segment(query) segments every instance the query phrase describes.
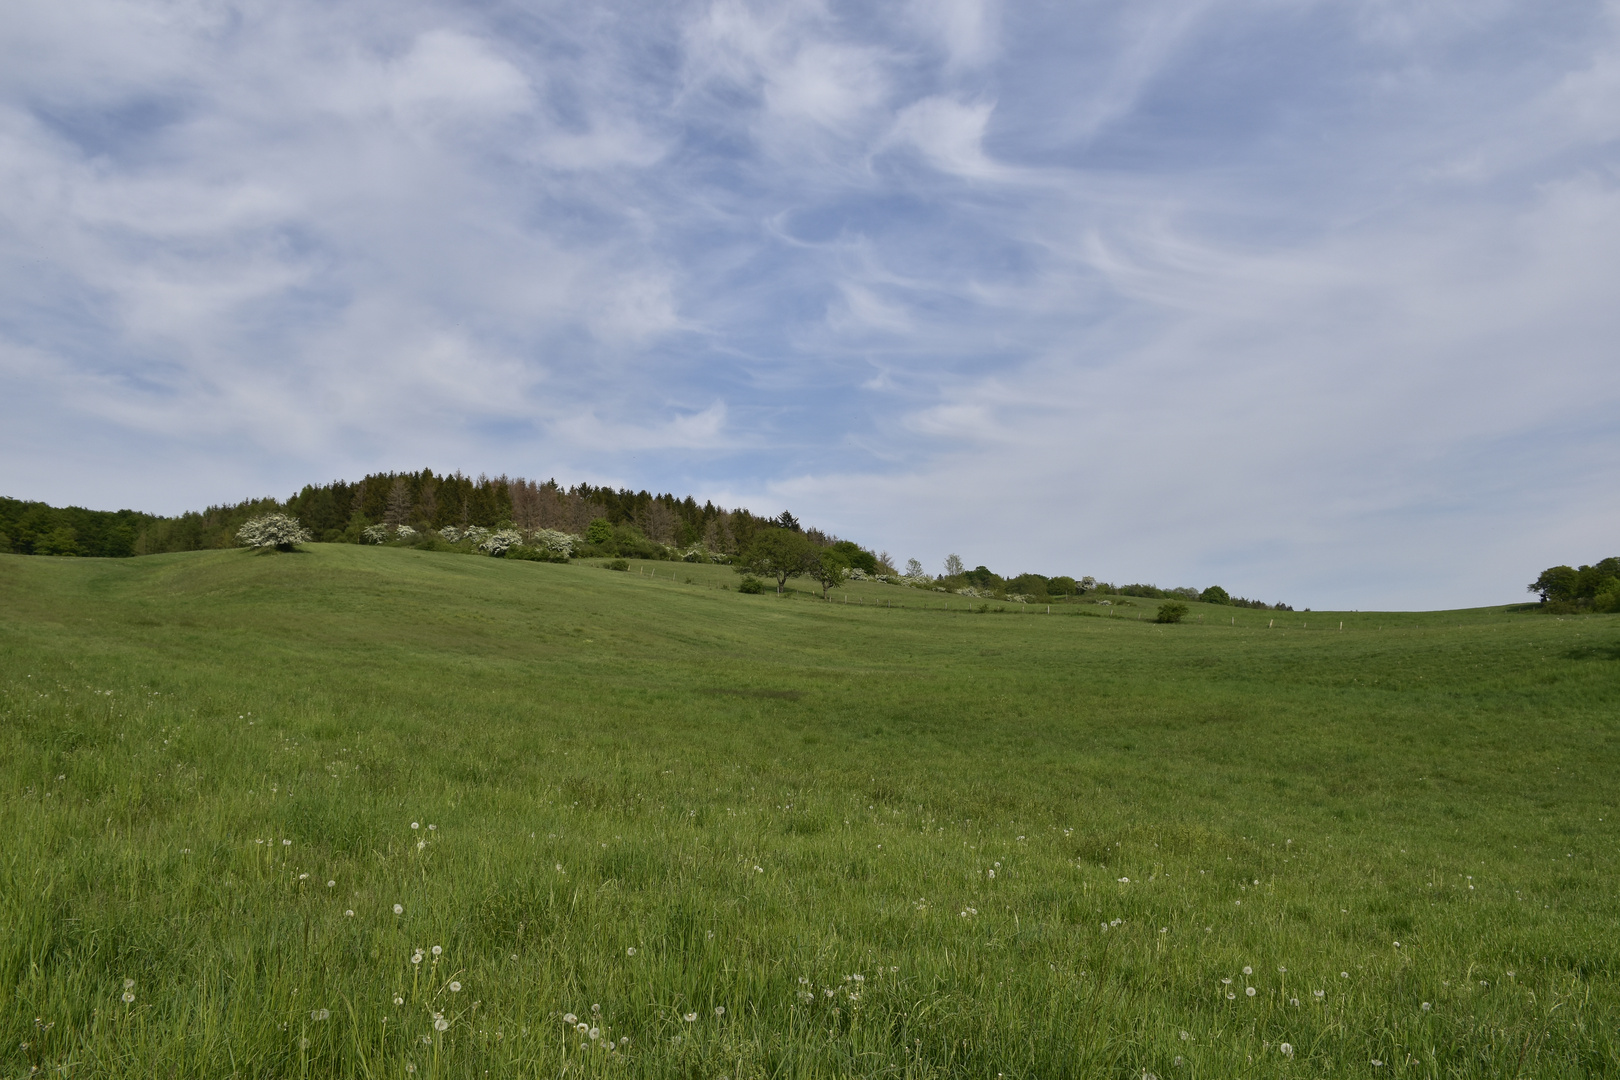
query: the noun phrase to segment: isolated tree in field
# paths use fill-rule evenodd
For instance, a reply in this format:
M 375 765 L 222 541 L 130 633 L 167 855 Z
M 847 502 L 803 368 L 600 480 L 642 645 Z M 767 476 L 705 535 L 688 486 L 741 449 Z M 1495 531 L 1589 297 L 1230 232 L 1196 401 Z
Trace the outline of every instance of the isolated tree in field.
M 820 549 L 802 533 L 780 527 L 770 527 L 759 529 L 733 567 L 739 574 L 749 572 L 776 579 L 778 596 L 782 594 L 789 578 L 801 576 L 820 565 Z
M 920 578 L 926 576 L 925 570 L 919 560 L 913 558 L 908 560 L 906 567 L 905 576 L 909 578 Z
M 960 557 L 954 553 L 947 556 L 944 566 L 944 576 L 949 577 L 959 576 L 965 573 L 965 567 Z
M 1185 616 L 1188 610 L 1185 604 L 1178 602 L 1171 602 L 1160 605 L 1154 622 L 1163 623 L 1180 623 Z
M 273 513 L 249 520 L 237 532 L 237 540 L 245 546 L 259 548 L 271 548 L 281 551 L 293 551 L 298 543 L 310 541 L 311 533 L 302 527 L 297 519 L 281 513 Z
M 1201 602 L 1213 604 L 1227 604 L 1231 602 L 1229 594 L 1221 586 L 1213 585 L 1203 590 L 1197 597 Z
M 822 586 L 824 600 L 828 598 L 829 589 L 842 585 L 848 574 L 849 566 L 842 554 L 835 550 L 828 548 L 821 551 L 815 564 L 808 571 L 811 577 Z

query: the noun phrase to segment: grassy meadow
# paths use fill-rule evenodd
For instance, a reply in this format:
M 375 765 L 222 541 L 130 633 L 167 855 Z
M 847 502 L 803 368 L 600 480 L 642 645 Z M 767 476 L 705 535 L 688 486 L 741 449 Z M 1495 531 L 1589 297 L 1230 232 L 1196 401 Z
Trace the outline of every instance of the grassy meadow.
M 0 1077 L 1004 1077 L 1594 1077 L 1620 1075 L 1620 615 L 1560 618 L 1516 608 L 1421 614 L 1262 612 L 1193 605 L 1187 624 L 1153 625 L 1154 602 L 1014 611 L 900 587 L 854 584 L 824 604 L 801 582 L 789 597 L 739 595 L 728 568 L 636 563 L 629 573 L 390 548 L 311 545 L 302 553 L 203 552 L 106 561 L 0 556 Z

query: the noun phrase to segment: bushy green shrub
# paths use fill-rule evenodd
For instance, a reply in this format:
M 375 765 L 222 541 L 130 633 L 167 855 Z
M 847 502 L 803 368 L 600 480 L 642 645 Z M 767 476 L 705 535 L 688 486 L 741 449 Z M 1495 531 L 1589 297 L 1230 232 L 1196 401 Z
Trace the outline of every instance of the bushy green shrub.
M 759 579 L 751 575 L 744 577 L 738 586 L 738 592 L 752 595 L 762 593 L 763 589 L 763 582 Z
M 603 568 L 614 571 L 627 572 L 629 568 L 629 562 L 622 558 L 617 558 L 603 563 Z
M 1184 603 L 1178 602 L 1170 602 L 1160 605 L 1154 622 L 1167 624 L 1180 623 L 1189 610 Z
M 1202 591 L 1197 598 L 1202 602 L 1212 604 L 1228 604 L 1231 600 L 1230 595 L 1221 587 L 1217 585 L 1212 585 Z

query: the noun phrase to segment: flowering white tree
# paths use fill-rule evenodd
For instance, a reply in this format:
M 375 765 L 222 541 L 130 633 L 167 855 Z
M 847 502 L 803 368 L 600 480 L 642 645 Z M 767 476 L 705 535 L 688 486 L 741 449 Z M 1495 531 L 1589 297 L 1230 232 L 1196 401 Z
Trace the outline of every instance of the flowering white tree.
M 281 513 L 273 513 L 249 520 L 241 527 L 236 535 L 239 542 L 245 546 L 260 548 L 272 548 L 282 551 L 291 551 L 300 543 L 310 541 L 313 535 L 302 526 L 297 519 Z
M 521 545 L 523 540 L 521 533 L 514 529 L 500 529 L 488 534 L 477 543 L 478 549 L 492 556 L 504 556 L 509 548 Z
M 567 556 L 571 555 L 576 538 L 567 533 L 551 529 L 542 528 L 534 531 L 531 536 L 530 541 L 532 545 L 553 553 Z

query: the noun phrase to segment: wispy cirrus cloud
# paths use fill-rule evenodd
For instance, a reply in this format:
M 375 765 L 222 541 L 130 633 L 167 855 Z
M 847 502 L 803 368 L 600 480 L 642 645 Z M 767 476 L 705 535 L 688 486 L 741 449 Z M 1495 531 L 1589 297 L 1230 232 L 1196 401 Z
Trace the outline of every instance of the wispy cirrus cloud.
M 1585 495 L 1620 455 L 1611 288 L 1620 249 L 1620 5 L 1279 3 L 1274 0 L 1162 0 L 1125 6 L 961 1 L 880 9 L 819 0 L 481 8 L 435 2 L 200 6 L 147 0 L 20 1 L 0 32 L 0 482 L 14 495 L 173 510 L 370 468 L 421 466 L 578 477 L 751 500 L 932 562 L 951 550 L 989 565 L 1207 584 L 1318 606 L 1504 601 L 1543 564 L 1604 554 L 1620 513 Z

